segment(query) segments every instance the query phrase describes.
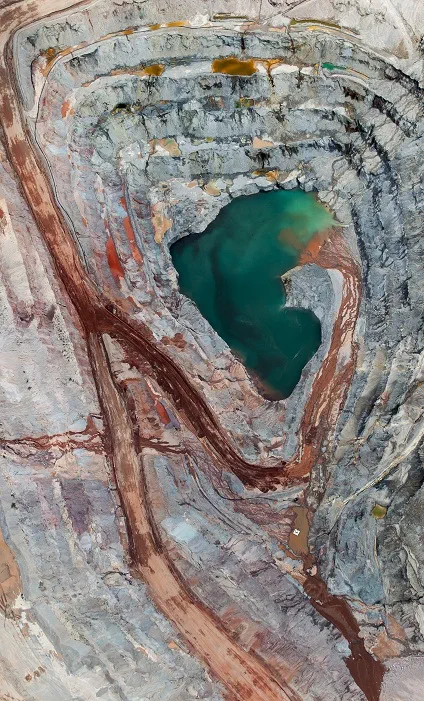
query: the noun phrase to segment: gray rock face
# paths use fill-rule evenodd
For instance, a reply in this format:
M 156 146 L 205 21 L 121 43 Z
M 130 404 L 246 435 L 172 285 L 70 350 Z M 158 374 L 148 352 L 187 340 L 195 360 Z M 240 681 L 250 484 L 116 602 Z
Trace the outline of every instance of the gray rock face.
M 73 8 L 52 7 L 29 9 L 21 25 L 0 2 L 1 37 L 12 40 L 0 77 L 5 82 L 0 155 L 0 311 L 4 324 L 1 357 L 0 582 L 6 623 L 0 637 L 0 696 L 38 701 L 105 698 L 138 701 L 236 698 L 377 701 L 384 663 L 388 671 L 380 692 L 384 701 L 422 697 L 423 680 L 415 662 L 424 653 L 423 498 L 422 460 L 423 408 L 423 77 L 419 44 L 424 15 L 412 0 L 368 3 L 364 1 L 185 3 L 107 0 Z M 299 266 L 283 276 L 288 305 L 311 309 L 321 321 L 322 342 L 287 401 L 265 400 L 249 374 L 192 303 L 180 293 L 169 249 L 174 240 L 201 233 L 231 199 L 265 190 L 299 188 L 312 192 L 332 211 L 339 225 L 303 253 Z M 20 100 L 22 125 L 37 156 L 33 183 L 20 182 L 19 130 L 6 111 L 14 99 Z M 54 238 L 56 216 L 78 252 L 72 262 Z M 243 61 L 234 75 L 214 70 L 216 58 Z M 364 645 L 359 673 L 344 661 Z M 52 190 L 51 201 L 43 198 L 38 169 Z M 81 264 L 80 283 L 71 286 L 72 273 Z M 315 595 L 318 572 L 327 590 Z M 10 73 L 16 80 L 16 96 L 5 81 Z M 45 207 L 51 207 L 49 226 L 42 226 Z

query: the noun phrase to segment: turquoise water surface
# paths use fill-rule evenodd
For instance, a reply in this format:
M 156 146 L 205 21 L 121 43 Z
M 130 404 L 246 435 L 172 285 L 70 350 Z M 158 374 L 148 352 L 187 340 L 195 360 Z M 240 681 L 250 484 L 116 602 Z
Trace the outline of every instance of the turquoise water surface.
M 203 233 L 190 235 L 171 245 L 172 260 L 179 275 L 180 291 L 195 302 L 201 313 L 241 360 L 264 395 L 274 399 L 287 397 L 297 384 L 304 366 L 317 350 L 321 341 L 321 328 L 318 318 L 309 310 L 284 307 L 285 295 L 280 276 L 296 265 L 300 254 L 314 234 L 330 227 L 335 223 L 330 213 L 312 194 L 297 189 L 288 191 L 278 190 L 238 198 L 222 209 L 216 218 Z

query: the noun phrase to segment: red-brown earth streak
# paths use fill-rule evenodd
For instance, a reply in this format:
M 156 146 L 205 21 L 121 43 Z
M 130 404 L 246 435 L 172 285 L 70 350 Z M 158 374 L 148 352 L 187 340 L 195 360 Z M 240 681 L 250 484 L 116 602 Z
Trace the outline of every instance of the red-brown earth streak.
M 37 436 L 25 436 L 13 439 L 0 439 L 0 447 L 13 449 L 13 446 L 34 448 L 41 451 L 56 447 L 68 450 L 76 448 L 84 448 L 91 451 L 100 453 L 103 451 L 102 442 L 102 436 L 92 416 L 90 414 L 87 418 L 86 427 L 81 431 L 69 431 L 62 434 L 45 435 Z
M 343 287 L 341 303 L 334 325 L 329 352 L 323 362 L 314 381 L 313 388 L 302 418 L 300 446 L 301 460 L 288 470 L 295 477 L 308 476 L 319 455 L 323 438 L 328 438 L 332 427 L 334 427 L 348 391 L 356 364 L 357 350 L 353 335 L 359 309 L 361 288 L 361 275 L 359 266 L 354 260 L 340 230 L 335 230 L 328 238 L 322 239 L 320 235 L 314 238 L 300 257 L 299 264 L 314 263 L 323 268 L 339 270 L 343 278 Z M 343 361 L 339 357 L 340 351 L 344 346 L 347 351 L 347 359 Z M 308 471 L 300 474 L 300 466 L 306 464 Z
M 152 517 L 148 512 L 144 476 L 135 447 L 132 427 L 127 408 L 114 382 L 104 348 L 98 334 L 94 332 L 88 335 L 88 347 L 100 400 L 106 421 L 110 431 L 112 455 L 117 484 L 128 523 L 131 554 L 135 566 L 151 590 L 155 602 L 185 637 L 194 653 L 200 656 L 238 701 L 300 701 L 300 697 L 282 680 L 275 679 L 272 670 L 267 668 L 251 651 L 247 652 L 237 645 L 226 632 L 218 618 L 193 595 L 173 566 L 164 550 Z
M 210 450 L 249 487 L 257 487 L 264 491 L 295 480 L 305 480 L 319 451 L 321 439 L 334 424 L 353 372 L 354 357 L 339 370 L 336 366 L 339 347 L 353 334 L 359 299 L 358 272 L 347 248 L 333 251 L 334 256 L 330 266 L 331 250 L 326 247 L 316 262 L 341 270 L 344 276 L 342 301 L 328 356 L 314 382 L 312 393 L 305 410 L 297 458 L 288 464 L 252 465 L 243 460 L 232 445 L 199 392 L 194 388 L 183 372 L 153 341 L 149 329 L 131 318 L 111 299 L 98 290 L 86 273 L 55 201 L 51 187 L 25 128 L 13 66 L 10 38 L 18 28 L 47 16 L 89 3 L 64 0 L 43 0 L 43 2 L 16 3 L 0 12 L 1 39 L 0 82 L 1 87 L 0 114 L 9 158 L 20 180 L 24 193 L 47 244 L 60 277 L 79 315 L 86 333 L 90 359 L 104 414 L 110 433 L 114 469 L 127 519 L 132 555 L 136 566 L 149 587 L 154 601 L 184 635 L 195 653 L 201 657 L 226 687 L 231 696 L 242 701 L 269 701 L 300 698 L 284 681 L 274 679 L 271 671 L 251 653 L 245 652 L 230 639 L 215 616 L 196 600 L 173 568 L 162 548 L 144 503 L 144 487 L 126 408 L 114 384 L 100 337 L 105 332 L 123 339 L 146 358 L 155 370 L 160 384 L 185 411 L 200 438 L 204 438 Z M 342 621 L 329 610 L 338 605 L 336 597 L 323 598 L 326 588 L 323 582 L 315 598 L 317 586 L 305 586 L 313 605 L 339 628 L 351 644 L 358 642 L 357 625 L 352 615 L 349 621 L 345 615 Z M 377 699 L 381 676 L 379 664 L 365 651 L 366 655 L 358 654 L 350 668 L 355 679 L 362 675 L 364 692 L 371 701 Z M 337 257 L 343 250 L 343 261 Z M 350 612 L 346 602 L 340 603 Z

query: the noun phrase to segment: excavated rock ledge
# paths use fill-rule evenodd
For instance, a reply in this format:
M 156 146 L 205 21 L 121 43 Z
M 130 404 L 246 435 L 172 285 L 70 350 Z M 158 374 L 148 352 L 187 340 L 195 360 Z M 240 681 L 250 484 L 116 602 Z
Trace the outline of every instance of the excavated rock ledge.
M 383 672 L 382 700 L 419 699 L 423 680 L 414 667 L 424 651 L 422 554 L 423 320 L 423 105 L 422 68 L 417 39 L 424 16 L 411 2 L 367 5 L 365 1 L 334 3 L 231 3 L 231 17 L 226 3 L 172 5 L 108 0 L 66 10 L 45 0 L 38 8 L 0 7 L 3 42 L 0 169 L 1 313 L 9 326 L 1 362 L 0 580 L 5 619 L 0 696 L 43 701 L 106 698 L 136 701 L 237 698 L 378 701 Z M 312 309 L 322 323 L 322 342 L 287 401 L 266 401 L 241 364 L 190 301 L 181 295 L 168 248 L 181 237 L 201 233 L 232 198 L 265 190 L 297 187 L 313 193 L 330 209 L 339 225 L 305 250 L 298 267 L 283 276 L 288 305 Z M 250 77 L 214 72 L 214 60 L 233 56 L 254 68 Z M 343 12 L 343 27 L 331 22 Z

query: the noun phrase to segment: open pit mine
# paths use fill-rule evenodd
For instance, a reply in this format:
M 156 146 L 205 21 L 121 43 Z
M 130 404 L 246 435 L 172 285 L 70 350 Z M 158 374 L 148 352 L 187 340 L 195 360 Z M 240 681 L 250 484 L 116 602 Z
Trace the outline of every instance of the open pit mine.
M 0 700 L 14 701 L 424 701 L 424 416 L 423 312 L 424 306 L 424 2 L 411 0 L 0 0 Z

